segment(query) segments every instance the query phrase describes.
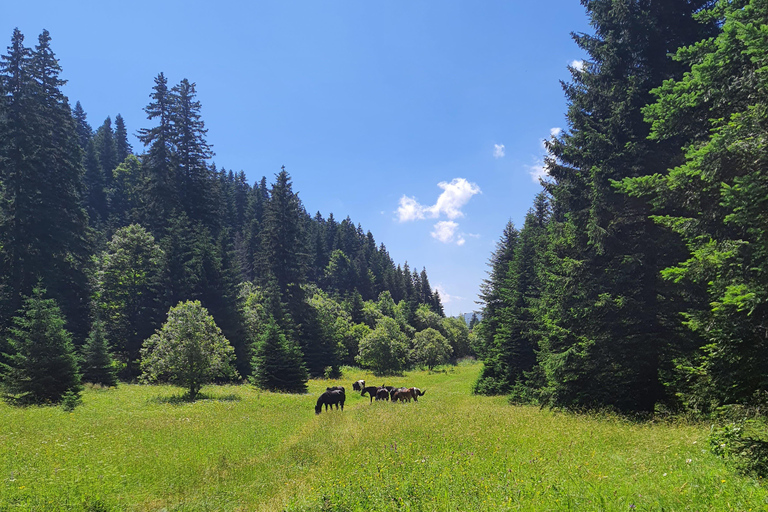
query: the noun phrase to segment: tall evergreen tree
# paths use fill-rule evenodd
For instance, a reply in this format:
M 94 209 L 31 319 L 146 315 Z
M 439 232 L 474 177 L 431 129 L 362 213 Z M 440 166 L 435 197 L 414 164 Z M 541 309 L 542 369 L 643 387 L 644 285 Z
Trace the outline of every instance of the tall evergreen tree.
M 102 125 L 97 129 L 94 137 L 94 141 L 99 158 L 99 161 L 104 173 L 104 181 L 107 187 L 111 187 L 112 174 L 113 170 L 120 162 L 117 155 L 117 148 L 111 118 L 107 117 Z
M 148 227 L 156 234 L 160 234 L 172 212 L 178 208 L 178 196 L 176 184 L 175 158 L 173 150 L 174 137 L 172 125 L 172 112 L 174 101 L 173 95 L 169 89 L 164 74 L 160 73 L 154 80 L 155 84 L 150 95 L 151 101 L 144 109 L 149 120 L 157 120 L 157 126 L 150 128 L 141 128 L 138 133 L 138 138 L 148 149 L 142 158 L 142 167 L 145 176 L 142 195 L 145 203 L 145 216 L 140 220 L 142 224 Z
M 641 108 L 651 100 L 650 91 L 665 80 L 681 76 L 683 67 L 669 57 L 670 51 L 708 35 L 714 27 L 698 23 L 693 17 L 709 0 L 658 2 L 627 0 L 584 0 L 595 35 L 578 34 L 573 37 L 590 58 L 583 67 L 571 68 L 573 82 L 566 85 L 569 131 L 549 142 L 548 173 L 553 179 L 545 184 L 562 211 L 563 226 L 554 230 L 561 238 L 554 244 L 553 265 L 561 274 L 552 273 L 543 323 L 551 326 L 545 334 L 547 360 L 548 396 L 551 403 L 584 407 L 612 406 L 619 409 L 649 411 L 665 396 L 661 380 L 663 351 L 678 342 L 672 325 L 676 309 L 662 298 L 659 271 L 666 266 L 674 240 L 664 235 L 648 217 L 648 208 L 641 202 L 621 194 L 612 184 L 625 177 L 647 175 L 665 168 L 680 154 L 677 147 L 648 140 L 649 127 L 643 120 Z
M 689 302 L 685 325 L 702 340 L 697 350 L 674 354 L 680 376 L 676 389 L 692 407 L 749 402 L 757 392 L 762 393 L 768 383 L 766 326 L 768 322 L 768 224 L 765 213 L 768 184 L 766 151 L 768 98 L 764 84 L 768 60 L 768 38 L 764 30 L 768 19 L 768 4 L 763 0 L 724 2 L 707 14 L 723 25 L 719 36 L 679 50 L 676 59 L 691 70 L 678 80 L 665 82 L 656 92 L 657 101 L 646 108 L 645 113 L 653 128 L 651 139 L 661 144 L 678 144 L 687 148 L 685 160 L 667 172 L 625 180 L 624 189 L 633 195 L 648 198 L 657 214 L 652 219 L 683 237 L 691 253 L 663 271 L 663 275 L 680 292 L 693 291 L 702 298 L 701 303 Z
M 122 163 L 133 151 L 132 147 L 128 140 L 128 136 L 127 131 L 123 117 L 118 113 L 115 119 L 115 130 L 114 134 L 116 151 L 117 164 Z
M 8 320 L 21 305 L 22 297 L 30 295 L 39 278 L 61 305 L 77 339 L 83 339 L 87 330 L 87 283 L 85 272 L 88 248 L 86 236 L 86 214 L 81 205 L 82 155 L 73 118 L 66 98 L 59 89 L 65 82 L 59 78 L 61 68 L 50 47 L 50 34 L 43 30 L 33 53 L 23 45 L 23 35 L 15 29 L 8 55 L 1 56 L 0 73 L 5 92 L 3 104 L 3 126 L 0 132 L 0 180 L 3 184 L 0 220 L 0 245 L 2 249 L 0 272 L 8 291 L 0 306 L 0 317 Z
M 54 299 L 45 297 L 45 289 L 36 287 L 30 297 L 25 298 L 23 306 L 18 316 L 13 318 L 13 326 L 9 329 L 11 353 L 7 357 L 9 363 L 1 365 L 4 397 L 9 402 L 20 405 L 33 404 L 58 403 L 67 392 L 79 393 L 81 387 L 77 360 L 70 334 L 64 327 L 65 321 Z
M 488 354 L 494 343 L 494 339 L 500 327 L 500 312 L 503 306 L 501 291 L 509 269 L 509 265 L 513 258 L 515 247 L 520 234 L 510 219 L 506 225 L 503 232 L 489 261 L 488 277 L 481 283 L 479 296 L 480 300 L 479 304 L 483 305 L 483 322 L 478 331 L 478 338 L 479 356 L 484 359 Z
M 182 206 L 192 220 L 204 222 L 210 228 L 213 224 L 212 213 L 214 209 L 211 196 L 211 173 L 206 162 L 214 155 L 205 138 L 207 132 L 200 114 L 201 104 L 196 98 L 195 84 L 184 79 L 170 91 L 173 101 L 170 112 L 173 142 L 178 163 L 177 184 Z
M 103 319 L 106 335 L 123 367 L 121 378 L 132 379 L 139 375 L 138 360 L 142 344 L 161 323 L 165 305 L 161 292 L 164 274 L 162 251 L 152 235 L 139 225 L 131 225 L 117 230 L 99 259 L 96 275 L 96 292 L 95 305 L 99 317 Z
M 93 136 L 93 129 L 87 121 L 87 115 L 78 100 L 73 111 L 73 117 L 75 120 L 75 125 L 78 137 L 78 139 L 81 149 L 85 152 Z

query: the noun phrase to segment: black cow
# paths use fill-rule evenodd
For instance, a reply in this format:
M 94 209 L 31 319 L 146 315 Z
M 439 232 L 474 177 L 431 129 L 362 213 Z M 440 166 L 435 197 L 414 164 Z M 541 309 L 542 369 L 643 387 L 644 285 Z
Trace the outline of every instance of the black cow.
M 316 414 L 321 414 L 323 403 L 327 412 L 329 406 L 335 405 L 338 410 L 340 405 L 342 411 L 343 411 L 345 399 L 345 393 L 343 389 L 329 389 L 322 393 L 318 399 L 315 409 Z

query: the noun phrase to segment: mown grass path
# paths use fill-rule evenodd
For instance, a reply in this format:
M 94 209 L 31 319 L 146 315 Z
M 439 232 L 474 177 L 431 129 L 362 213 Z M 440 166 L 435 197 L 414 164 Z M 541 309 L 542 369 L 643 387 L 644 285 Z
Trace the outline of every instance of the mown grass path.
M 86 390 L 83 405 L 70 414 L 56 408 L 17 409 L 0 404 L 0 510 L 177 510 L 350 511 L 645 510 L 690 511 L 768 510 L 768 495 L 760 481 L 736 475 L 706 450 L 707 425 L 638 424 L 612 417 L 586 417 L 508 405 L 504 398 L 474 397 L 469 392 L 480 365 L 465 365 L 440 373 L 413 372 L 399 378 L 381 379 L 363 373 L 348 376 L 342 381 L 311 381 L 309 395 L 264 394 L 248 386 L 211 386 L 202 391 L 210 398 L 192 403 L 177 401 L 178 387 L 124 385 L 112 390 Z M 351 381 L 364 377 L 371 384 L 414 385 L 428 391 L 418 403 L 373 402 L 351 391 Z M 314 413 L 315 399 L 327 385 L 343 384 L 348 390 L 345 410 Z

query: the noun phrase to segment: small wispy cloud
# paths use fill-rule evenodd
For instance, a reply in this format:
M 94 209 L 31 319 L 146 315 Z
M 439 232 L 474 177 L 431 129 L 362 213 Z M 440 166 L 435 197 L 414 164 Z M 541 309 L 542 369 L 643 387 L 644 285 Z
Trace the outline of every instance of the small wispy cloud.
M 494 144 L 494 148 L 493 155 L 495 159 L 503 158 L 505 155 L 505 146 L 502 144 Z
M 584 70 L 585 64 L 584 60 L 574 60 L 570 62 L 570 67 L 578 72 L 582 72 Z
M 428 218 L 437 218 L 443 215 L 450 219 L 454 219 L 465 216 L 461 209 L 474 195 L 481 193 L 479 186 L 462 178 L 456 178 L 450 182 L 440 182 L 437 186 L 443 189 L 435 204 L 430 206 L 421 205 L 414 197 L 401 196 L 397 212 L 399 222 L 405 222 Z
M 547 168 L 543 158 L 537 158 L 534 164 L 527 167 L 532 180 L 537 183 L 548 178 Z M 558 127 L 554 127 L 550 129 L 550 138 L 558 138 L 562 133 L 562 128 Z M 547 140 L 542 139 L 540 143 L 542 150 L 548 153 L 545 142 Z
M 454 241 L 455 235 L 458 228 L 458 223 L 451 221 L 439 221 L 434 226 L 434 231 L 431 232 L 431 236 L 444 243 L 450 243 Z
M 544 164 L 543 160 L 539 160 L 536 164 L 528 167 L 528 171 L 531 178 L 533 182 L 539 183 L 541 179 L 546 179 L 548 176 L 546 165 Z
M 447 292 L 442 284 L 438 284 L 433 288 L 439 293 L 441 301 L 444 305 L 450 303 L 454 301 L 462 300 L 464 298 L 456 295 L 452 295 Z

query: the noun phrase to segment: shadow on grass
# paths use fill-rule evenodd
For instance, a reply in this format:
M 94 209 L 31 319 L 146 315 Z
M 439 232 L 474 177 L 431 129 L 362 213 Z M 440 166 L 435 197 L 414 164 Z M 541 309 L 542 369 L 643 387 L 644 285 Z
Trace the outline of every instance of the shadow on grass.
M 181 405 L 203 401 L 208 401 L 231 402 L 241 401 L 241 397 L 235 394 L 219 395 L 204 393 L 198 393 L 194 399 L 190 397 L 189 392 L 176 395 L 155 397 L 147 400 L 152 403 L 175 405 Z

